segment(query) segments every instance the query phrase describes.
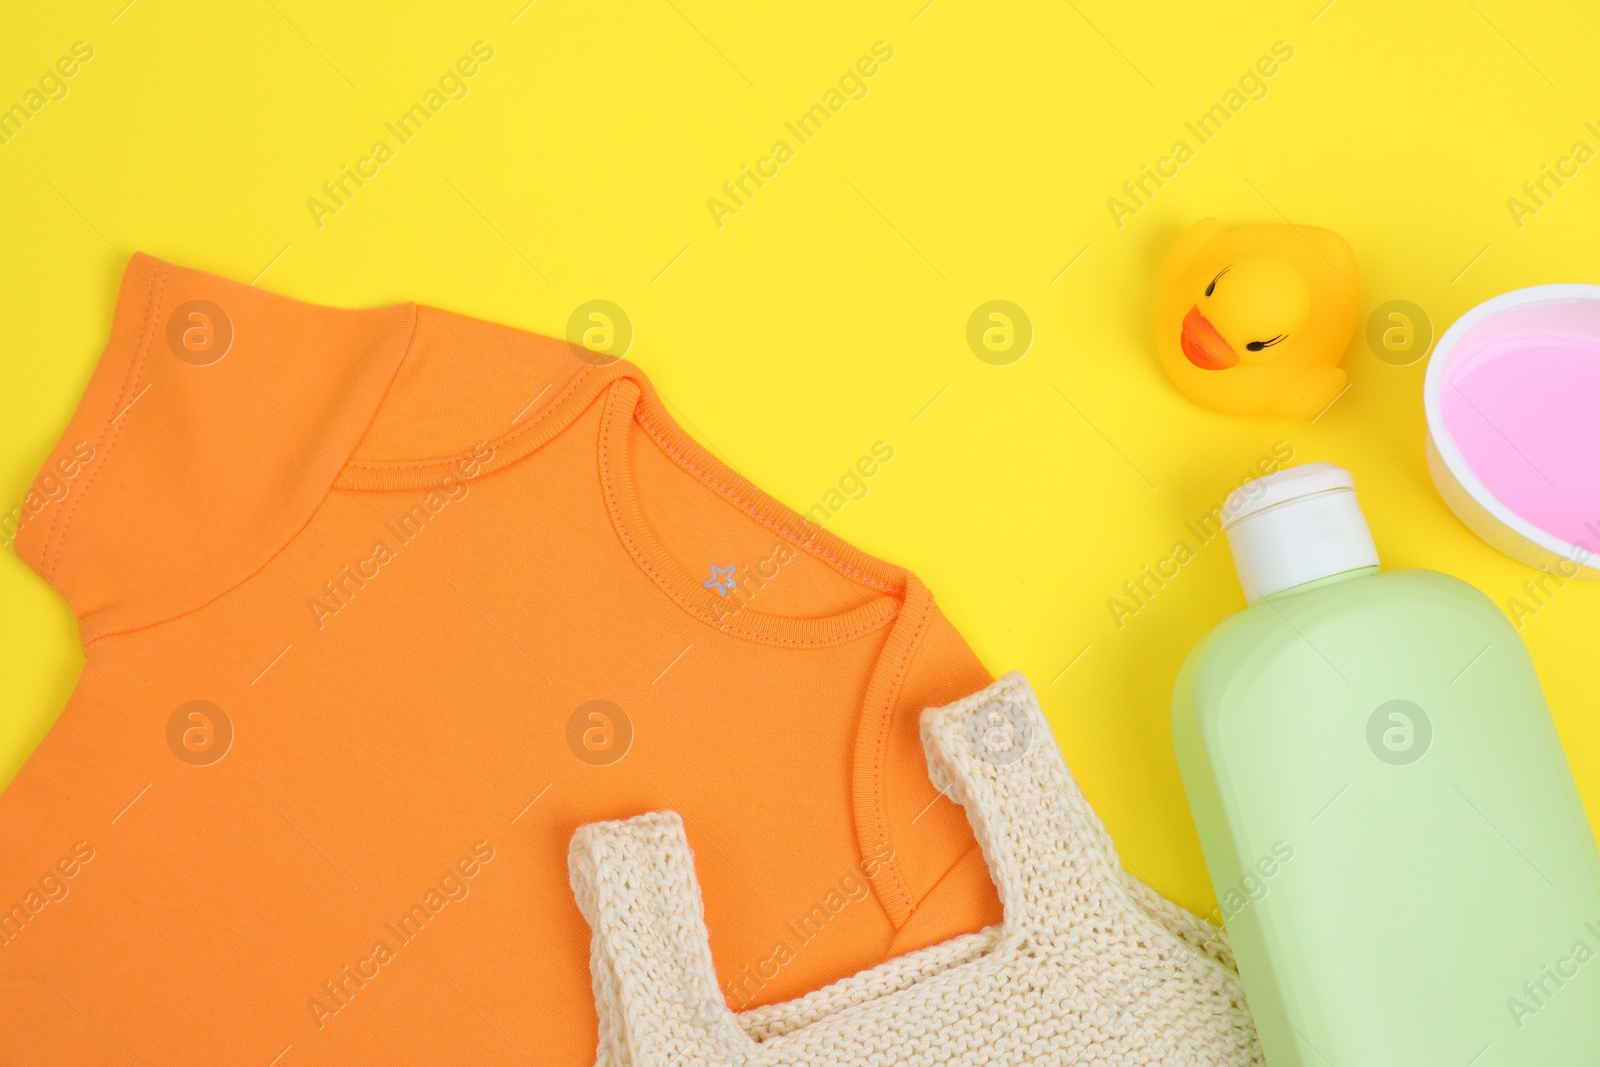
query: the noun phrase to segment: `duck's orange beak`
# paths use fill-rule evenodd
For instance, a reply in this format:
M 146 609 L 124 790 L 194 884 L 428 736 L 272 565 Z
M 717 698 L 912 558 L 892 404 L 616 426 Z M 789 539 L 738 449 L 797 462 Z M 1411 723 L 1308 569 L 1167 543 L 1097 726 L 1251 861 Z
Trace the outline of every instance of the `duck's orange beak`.
M 1213 325 L 1200 312 L 1197 307 L 1192 307 L 1182 321 L 1181 345 L 1182 351 L 1191 363 L 1202 369 L 1210 370 L 1231 368 L 1239 363 L 1239 357 L 1233 348 Z

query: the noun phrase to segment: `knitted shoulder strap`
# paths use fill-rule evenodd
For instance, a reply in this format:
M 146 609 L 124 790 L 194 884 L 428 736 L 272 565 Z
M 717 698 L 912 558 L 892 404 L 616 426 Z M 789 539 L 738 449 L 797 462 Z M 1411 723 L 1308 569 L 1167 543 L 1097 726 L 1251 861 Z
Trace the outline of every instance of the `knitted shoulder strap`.
M 1003 905 L 1005 929 L 1070 929 L 1080 924 L 1096 903 L 1126 894 L 1126 880 L 1108 834 L 1072 777 L 1027 679 L 1014 671 L 978 693 L 950 705 L 923 712 L 922 735 L 933 783 L 966 811 Z
M 591 928 L 591 974 L 600 1027 L 597 1063 L 603 1067 L 729 1065 L 741 1062 L 736 1049 L 746 1041 L 717 987 L 693 858 L 679 815 L 669 811 L 583 826 L 574 835 L 569 850 L 569 878 L 580 909 Z
M 582 827 L 573 838 L 569 858 L 573 890 L 593 933 L 591 966 L 600 1025 L 599 1063 L 605 1067 L 682 1067 L 741 1064 L 751 1046 L 717 988 L 693 860 L 679 816 L 663 812 Z M 922 734 L 933 781 L 966 810 L 1004 906 L 1004 932 L 1009 935 L 1091 926 L 1113 895 L 1126 901 L 1121 872 L 1106 833 L 1069 774 L 1027 679 L 1013 673 L 965 700 L 923 713 Z

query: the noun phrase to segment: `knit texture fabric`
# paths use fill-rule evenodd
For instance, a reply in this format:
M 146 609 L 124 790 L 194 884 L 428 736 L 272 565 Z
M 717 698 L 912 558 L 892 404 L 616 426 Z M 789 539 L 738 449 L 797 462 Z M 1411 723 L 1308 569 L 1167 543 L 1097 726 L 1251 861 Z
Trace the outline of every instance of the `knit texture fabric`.
M 1124 872 L 1107 833 L 1071 776 L 1027 680 L 1014 672 L 964 701 L 923 712 L 922 735 L 933 782 L 966 810 L 1004 907 L 1002 924 L 894 959 L 796 1000 L 735 1014 L 717 987 L 691 851 L 678 814 L 662 812 L 581 827 L 571 842 L 569 866 L 574 894 L 592 930 L 591 967 L 599 1021 L 598 1067 L 765 1067 L 769 1065 L 1167 1065 L 1258 1065 L 1263 1063 L 1246 1000 L 1223 934 Z

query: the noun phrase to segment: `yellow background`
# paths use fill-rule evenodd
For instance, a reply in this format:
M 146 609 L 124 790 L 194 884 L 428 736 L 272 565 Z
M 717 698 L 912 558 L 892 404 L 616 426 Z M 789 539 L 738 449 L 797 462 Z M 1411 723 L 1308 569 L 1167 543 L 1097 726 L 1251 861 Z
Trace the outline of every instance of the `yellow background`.
M 919 571 L 991 670 L 1023 669 L 1037 685 L 1070 762 L 1132 867 L 1187 906 L 1209 911 L 1213 900 L 1168 741 L 1168 695 L 1182 656 L 1205 631 L 1242 604 L 1225 545 L 1216 540 L 1119 630 L 1106 604 L 1278 443 L 1352 468 L 1386 566 L 1427 566 L 1465 577 L 1502 604 L 1536 573 L 1493 552 L 1447 512 L 1424 469 L 1421 363 L 1399 368 L 1376 360 L 1359 331 L 1345 362 L 1354 387 L 1313 425 L 1214 415 L 1186 403 L 1161 376 L 1150 341 L 1161 259 L 1177 232 L 1207 214 L 1231 226 L 1288 219 L 1335 229 L 1352 242 L 1362 267 L 1362 317 L 1390 298 L 1421 304 L 1439 333 L 1465 309 L 1510 287 L 1596 280 L 1600 164 L 1591 164 L 1518 229 L 1505 202 L 1572 146 L 1600 116 L 1599 15 L 1592 5 L 1459 0 L 1398 5 L 1367 0 L 1151 5 L 1094 0 L 1006 5 L 949 0 L 773 6 L 694 0 L 331 5 L 310 0 L 109 1 L 13 9 L 0 42 L 0 106 L 19 99 L 79 39 L 96 54 L 0 153 L 6 255 L 0 259 L 0 497 L 18 502 L 72 412 L 107 333 L 117 278 L 134 249 L 320 303 L 363 307 L 410 299 L 559 336 L 576 306 L 601 297 L 622 306 L 635 326 L 631 351 L 687 427 L 758 484 L 803 511 L 881 438 L 897 455 L 830 527 L 859 546 Z M 8 781 L 67 701 L 82 659 L 68 606 L 8 552 L 0 562 L 0 781 Z M 1600 811 L 1600 729 L 1593 709 L 1600 589 L 1573 582 L 1524 626 L 1590 811 Z M 1020 362 L 989 366 L 967 348 L 966 321 L 978 304 L 998 297 L 1025 308 L 1036 337 Z M 401 147 L 384 130 L 480 39 L 495 55 L 413 141 Z M 1295 53 L 1212 142 L 1200 147 L 1184 129 L 1279 40 Z M 895 54 L 809 144 L 784 130 L 881 39 Z M 1105 202 L 1182 137 L 1197 155 L 1119 230 Z M 306 201 L 382 137 L 397 157 L 318 229 Z M 719 228 L 706 203 L 781 138 L 796 156 Z

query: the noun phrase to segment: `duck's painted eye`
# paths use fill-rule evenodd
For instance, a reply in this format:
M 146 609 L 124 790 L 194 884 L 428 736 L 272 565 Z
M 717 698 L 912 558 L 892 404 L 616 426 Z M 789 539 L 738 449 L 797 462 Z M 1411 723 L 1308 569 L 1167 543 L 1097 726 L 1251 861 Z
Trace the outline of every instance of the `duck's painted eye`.
M 1286 339 L 1286 335 L 1281 334 L 1266 341 L 1254 341 L 1247 343 L 1246 347 L 1248 351 L 1257 352 L 1277 344 Z
M 1231 269 L 1231 265 L 1228 267 L 1224 267 L 1212 280 L 1205 289 L 1204 294 L 1207 297 L 1212 296 L 1218 280 Z

